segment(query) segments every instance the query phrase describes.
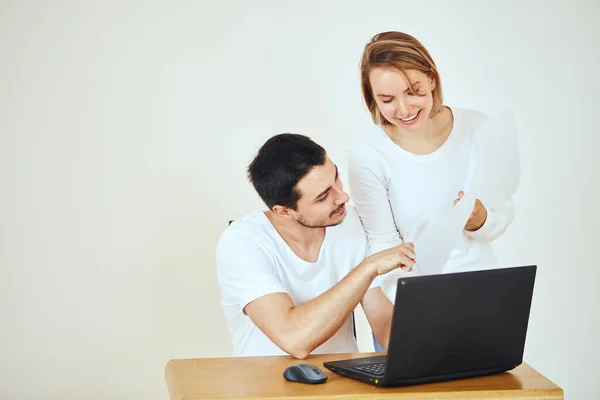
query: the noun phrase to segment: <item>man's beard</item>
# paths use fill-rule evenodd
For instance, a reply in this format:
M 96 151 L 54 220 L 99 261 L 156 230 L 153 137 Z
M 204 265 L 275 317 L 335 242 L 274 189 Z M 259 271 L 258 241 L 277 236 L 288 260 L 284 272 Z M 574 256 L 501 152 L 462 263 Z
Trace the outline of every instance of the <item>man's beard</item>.
M 300 224 L 305 227 L 310 228 L 323 228 L 336 226 L 340 224 L 344 221 L 345 217 L 345 216 L 340 220 L 334 223 L 327 223 L 323 220 L 321 220 L 317 222 L 309 222 L 305 220 L 301 215 L 300 218 L 296 221 Z M 330 219 L 337 212 L 346 205 L 344 204 L 330 214 Z

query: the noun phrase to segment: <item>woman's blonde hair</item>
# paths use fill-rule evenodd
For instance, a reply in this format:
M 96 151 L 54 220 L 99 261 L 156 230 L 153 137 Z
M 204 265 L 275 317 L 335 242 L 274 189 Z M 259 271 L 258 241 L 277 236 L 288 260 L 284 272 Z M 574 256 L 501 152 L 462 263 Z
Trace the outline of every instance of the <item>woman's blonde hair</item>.
M 443 99 L 441 83 L 437 68 L 431 56 L 424 46 L 415 38 L 405 33 L 392 31 L 376 34 L 365 47 L 360 65 L 362 90 L 364 99 L 373 119 L 376 124 L 387 125 L 391 124 L 381 114 L 375 100 L 369 78 L 370 72 L 376 68 L 387 68 L 396 70 L 406 77 L 411 90 L 416 93 L 406 74 L 406 70 L 417 70 L 424 73 L 435 81 L 435 87 L 432 92 L 433 100 L 433 106 L 430 117 L 434 116 L 441 112 Z

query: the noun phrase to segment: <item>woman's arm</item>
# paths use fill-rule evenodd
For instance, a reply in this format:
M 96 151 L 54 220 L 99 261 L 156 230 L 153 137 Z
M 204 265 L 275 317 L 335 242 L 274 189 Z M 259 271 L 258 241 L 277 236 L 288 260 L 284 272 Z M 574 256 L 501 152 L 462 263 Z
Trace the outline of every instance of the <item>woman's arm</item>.
M 496 208 L 490 209 L 486 207 L 487 213 L 487 217 L 483 225 L 478 229 L 474 231 L 470 231 L 466 230 L 467 235 L 473 239 L 480 242 L 492 242 L 505 232 L 506 228 L 514 221 L 514 203 L 512 197 L 511 197 Z
M 378 163 L 378 157 L 374 155 L 370 157 L 350 150 L 348 159 L 350 195 L 360 218 L 367 237 L 370 250 L 369 255 L 403 243 L 396 227 L 391 209 L 388 195 L 387 180 L 384 175 L 382 166 Z

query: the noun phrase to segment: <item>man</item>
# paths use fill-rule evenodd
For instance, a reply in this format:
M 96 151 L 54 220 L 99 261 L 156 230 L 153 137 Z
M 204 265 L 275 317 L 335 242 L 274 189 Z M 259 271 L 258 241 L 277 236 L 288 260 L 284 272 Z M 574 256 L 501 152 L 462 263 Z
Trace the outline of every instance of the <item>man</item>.
M 248 168 L 249 179 L 270 210 L 256 212 L 233 222 L 220 238 L 217 248 L 218 277 L 221 290 L 222 304 L 232 337 L 234 356 L 289 355 L 302 360 L 312 353 L 338 353 L 359 351 L 353 333 L 351 314 L 360 301 L 377 340 L 386 348 L 388 343 L 393 306 L 373 279 L 398 267 L 411 271 L 415 261 L 414 246 L 409 243 L 386 250 L 366 258 L 366 238 L 356 211 L 348 204 L 349 197 L 343 190 L 336 165 L 331 161 L 322 147 L 305 136 L 293 134 L 281 134 L 273 137 L 264 144 Z

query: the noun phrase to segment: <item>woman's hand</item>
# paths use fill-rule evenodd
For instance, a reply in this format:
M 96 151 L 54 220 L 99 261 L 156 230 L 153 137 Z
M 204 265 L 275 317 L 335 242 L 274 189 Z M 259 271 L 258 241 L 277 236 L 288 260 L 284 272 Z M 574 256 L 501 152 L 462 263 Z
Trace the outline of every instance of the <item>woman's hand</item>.
M 472 212 L 464 228 L 467 231 L 475 231 L 481 228 L 484 224 L 487 218 L 487 211 L 486 209 L 479 199 L 476 199 L 474 207 Z M 454 205 L 464 197 L 464 192 L 460 191 L 458 194 L 458 198 L 453 201 Z

